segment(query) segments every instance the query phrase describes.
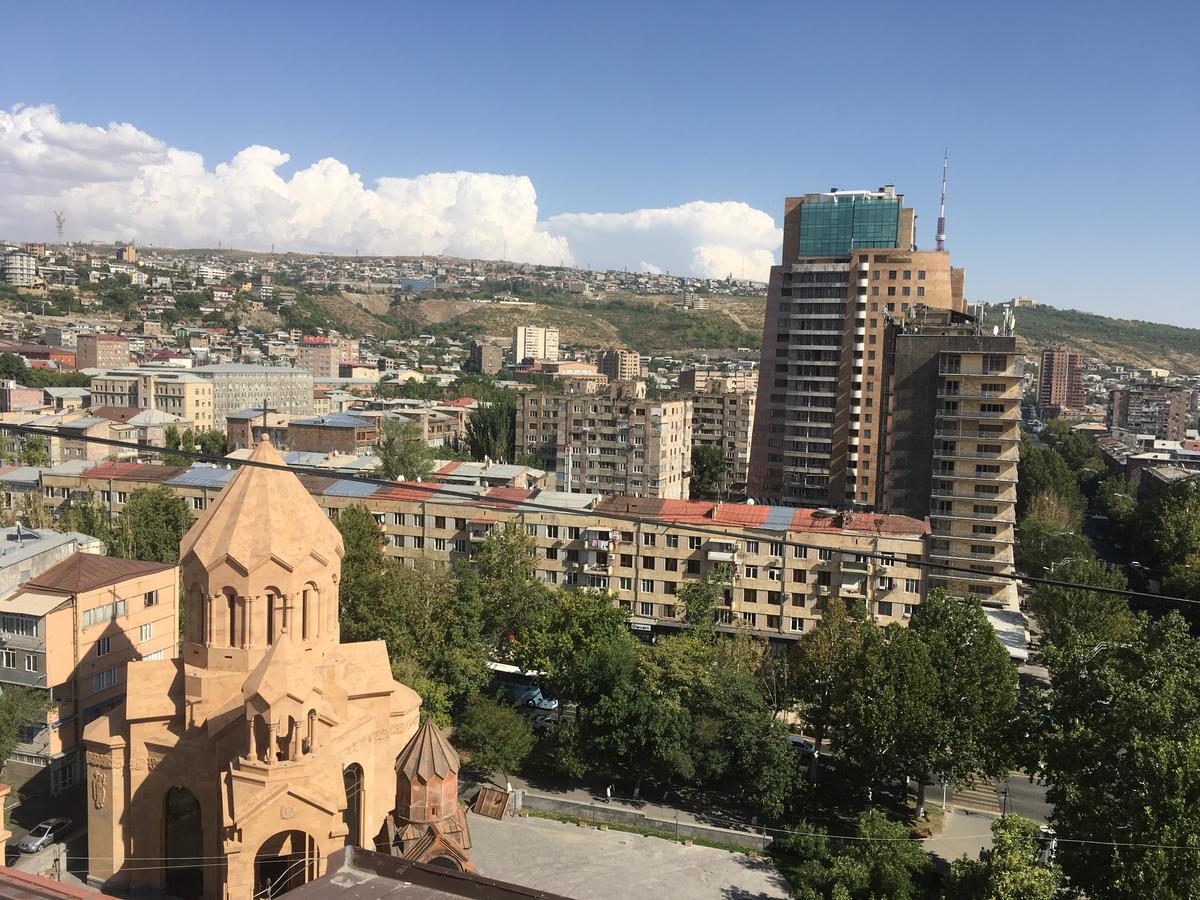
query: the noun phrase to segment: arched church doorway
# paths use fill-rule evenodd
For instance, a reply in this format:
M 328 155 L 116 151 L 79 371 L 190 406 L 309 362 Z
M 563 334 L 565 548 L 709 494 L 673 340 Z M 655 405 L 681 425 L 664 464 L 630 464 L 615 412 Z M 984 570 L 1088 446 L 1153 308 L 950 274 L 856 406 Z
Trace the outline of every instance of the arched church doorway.
M 363 769 L 359 764 L 353 763 L 345 768 L 343 778 L 346 797 L 345 822 L 347 829 L 346 844 L 362 848 L 362 815 Z
M 255 857 L 254 898 L 275 898 L 317 878 L 320 859 L 315 840 L 304 831 L 283 831 L 265 840 Z
M 164 803 L 165 875 L 165 892 L 170 895 L 188 900 L 201 897 L 203 890 L 203 832 L 200 803 L 193 793 L 185 788 L 176 786 L 168 790 Z

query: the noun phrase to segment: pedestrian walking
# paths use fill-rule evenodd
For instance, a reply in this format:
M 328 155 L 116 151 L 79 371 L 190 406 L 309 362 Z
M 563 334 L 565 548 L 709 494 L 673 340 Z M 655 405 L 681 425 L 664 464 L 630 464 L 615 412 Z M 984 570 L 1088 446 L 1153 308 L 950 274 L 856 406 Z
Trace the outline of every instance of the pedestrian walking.
M 606 787 L 606 803 L 611 804 L 613 789 L 611 784 Z

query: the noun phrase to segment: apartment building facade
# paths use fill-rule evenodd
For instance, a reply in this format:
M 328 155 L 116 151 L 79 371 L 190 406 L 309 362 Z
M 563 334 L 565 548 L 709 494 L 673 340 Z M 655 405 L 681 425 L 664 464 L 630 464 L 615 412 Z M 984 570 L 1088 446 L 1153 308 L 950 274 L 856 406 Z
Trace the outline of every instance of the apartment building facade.
M 889 341 L 889 390 L 891 406 L 882 507 L 886 512 L 929 518 L 932 530 L 929 552 L 931 562 L 951 568 L 931 570 L 928 577 L 932 586 L 941 586 L 954 596 L 974 595 L 989 603 L 1016 608 L 1016 586 L 1012 580 L 1016 521 L 1015 508 L 1021 426 L 1021 372 L 1015 337 L 982 333 L 967 317 L 945 311 L 933 325 L 933 315 L 894 329 Z
M 903 206 L 903 198 L 890 184 L 877 191 L 831 192 L 787 199 L 782 264 L 771 269 L 759 379 L 749 493 L 787 503 L 870 509 L 878 493 L 883 446 L 884 382 L 883 349 L 889 323 L 917 305 L 963 311 L 963 271 L 952 267 L 947 252 L 915 250 L 914 210 Z
M 79 334 L 76 339 L 76 368 L 81 369 L 91 368 L 106 369 L 116 369 L 128 367 L 130 363 L 129 340 L 126 336 L 110 334 Z
M 692 446 L 708 445 L 718 447 L 723 453 L 726 464 L 726 473 L 720 488 L 722 497 L 733 498 L 745 496 L 749 477 L 752 434 L 755 416 L 756 392 L 752 389 L 739 389 L 737 385 L 745 383 L 743 379 L 714 377 L 705 380 L 704 391 L 680 392 L 679 396 L 692 402 Z
M 1045 348 L 1040 355 L 1038 391 L 1038 412 L 1045 418 L 1082 412 L 1087 404 L 1084 386 L 1085 362 L 1082 352 L 1063 347 Z
M 514 366 L 528 359 L 550 361 L 559 360 L 559 332 L 556 327 L 516 326 L 513 332 L 512 350 Z
M 159 410 L 179 417 L 200 430 L 223 426 L 223 422 L 217 423 L 214 384 L 191 372 L 157 368 L 139 368 L 110 370 L 93 377 L 91 381 L 91 401 L 94 406 L 108 406 Z
M 503 365 L 503 350 L 501 346 L 484 341 L 473 341 L 471 345 L 467 365 L 469 371 L 481 374 L 493 375 L 499 372 Z
M 1110 391 L 1107 415 L 1107 423 L 1110 428 L 1122 428 L 1138 434 L 1153 435 L 1158 439 L 1180 441 L 1185 440 L 1187 431 L 1192 425 L 1192 391 L 1186 388 L 1151 382 L 1140 382 Z
M 225 363 L 199 367 L 193 370 L 194 375 L 212 384 L 213 419 L 216 427 L 224 428 L 225 418 L 229 414 L 264 405 L 284 415 L 295 416 L 311 415 L 314 401 L 313 388 L 313 375 L 304 369 L 233 363 Z
M 604 375 L 611 381 L 628 381 L 635 380 L 641 377 L 641 355 L 636 351 L 620 348 L 600 350 L 597 359 L 597 368 L 599 373 Z
M 681 585 L 721 567 L 731 579 L 716 617 L 721 628 L 739 625 L 772 640 L 792 641 L 816 625 L 831 597 L 864 604 L 881 623 L 904 622 L 925 595 L 928 524 L 910 517 L 742 504 L 670 500 L 451 484 L 400 484 L 390 488 L 338 479 L 304 476 L 305 486 L 332 519 L 353 504 L 366 505 L 380 526 L 388 555 L 408 561 L 427 560 L 443 566 L 467 560 L 493 530 L 512 522 L 535 538 L 537 578 L 565 588 L 587 587 L 611 592 L 614 602 L 630 610 L 632 629 L 644 633 L 665 633 L 681 628 L 683 611 L 677 599 Z M 52 510 L 75 493 L 91 489 L 117 513 L 135 488 L 161 483 L 182 497 L 198 512 L 207 507 L 234 473 L 223 469 L 203 471 L 147 464 L 109 464 L 79 475 L 44 475 L 43 497 Z
M 21 252 L 8 252 L 3 258 L 1 267 L 4 283 L 10 286 L 21 288 L 32 288 L 39 282 L 37 262 L 33 257 Z
M 709 390 L 710 381 L 719 379 L 726 385 L 726 389 L 739 392 L 746 391 L 757 391 L 759 379 L 757 370 L 742 368 L 727 370 L 697 367 L 681 371 L 678 377 L 678 389 L 684 392 L 703 392 Z
M 83 726 L 124 701 L 124 666 L 132 660 L 174 658 L 177 654 L 179 569 L 175 566 L 78 552 L 24 583 L 14 595 L 0 601 L 0 685 L 16 685 L 47 691 L 53 703 L 44 721 L 26 728 L 12 758 L 24 763 L 50 768 L 52 792 L 59 793 L 78 781 L 82 772 L 80 755 Z
M 558 486 L 568 492 L 681 499 L 689 497 L 692 432 L 692 405 L 690 400 L 647 400 L 645 383 L 638 381 L 604 385 L 589 381 L 568 381 L 566 391 L 532 391 L 522 394 L 517 405 L 516 444 L 518 451 L 536 455 L 555 473 Z
M 315 379 L 339 377 L 339 364 L 342 359 L 341 351 L 338 347 L 326 341 L 302 340 L 296 347 L 296 367 L 310 373 Z

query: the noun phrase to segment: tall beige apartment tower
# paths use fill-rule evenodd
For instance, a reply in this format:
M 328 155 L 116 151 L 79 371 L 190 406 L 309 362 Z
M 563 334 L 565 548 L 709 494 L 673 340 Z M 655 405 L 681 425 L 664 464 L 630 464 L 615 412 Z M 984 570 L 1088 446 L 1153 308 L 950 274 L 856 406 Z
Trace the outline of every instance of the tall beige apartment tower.
M 527 359 L 554 361 L 559 360 L 559 332 L 557 328 L 533 326 L 514 326 L 512 349 L 514 366 Z
M 782 264 L 771 268 L 748 487 L 749 496 L 789 504 L 871 509 L 877 501 L 885 449 L 884 344 L 888 327 L 919 304 L 928 309 L 963 311 L 963 271 L 952 267 L 948 252 L 915 250 L 915 214 L 890 184 L 875 191 L 830 191 L 786 199 Z
M 955 596 L 973 595 L 988 603 L 1016 606 L 1016 587 L 1012 581 L 1017 477 L 1021 431 L 1021 362 L 1006 319 L 996 333 L 965 315 L 946 310 L 916 310 L 890 330 L 887 351 L 887 391 L 889 402 L 882 508 L 889 513 L 929 519 L 931 526 L 930 561 L 942 568 L 932 568 L 928 576 L 930 587 L 942 587 Z
M 1083 380 L 1085 367 L 1083 354 L 1078 351 L 1062 347 L 1043 349 L 1040 358 L 1038 397 L 1039 413 L 1044 416 L 1056 416 L 1080 412 L 1085 409 L 1086 399 Z

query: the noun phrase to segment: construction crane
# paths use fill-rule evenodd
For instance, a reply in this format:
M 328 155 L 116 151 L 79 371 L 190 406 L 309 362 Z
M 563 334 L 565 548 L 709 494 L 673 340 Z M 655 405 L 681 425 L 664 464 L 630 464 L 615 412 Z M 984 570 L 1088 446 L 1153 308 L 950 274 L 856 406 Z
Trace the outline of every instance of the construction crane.
M 948 148 L 946 148 L 943 163 L 943 173 L 940 204 L 939 215 L 937 223 L 936 242 L 936 251 L 945 251 L 945 202 L 948 168 Z

